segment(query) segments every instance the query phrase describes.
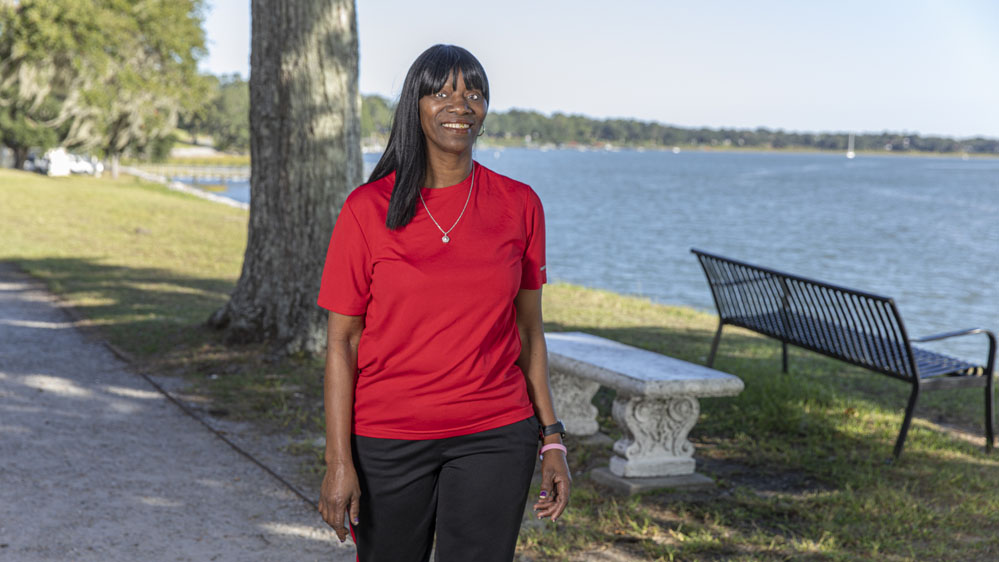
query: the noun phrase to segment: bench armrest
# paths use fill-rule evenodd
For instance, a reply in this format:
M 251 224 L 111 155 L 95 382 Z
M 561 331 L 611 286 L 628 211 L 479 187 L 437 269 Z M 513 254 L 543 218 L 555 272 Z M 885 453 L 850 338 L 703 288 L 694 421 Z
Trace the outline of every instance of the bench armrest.
M 979 328 L 973 328 L 969 329 L 938 334 L 910 340 L 913 342 L 927 342 L 945 339 L 953 337 L 976 334 L 980 333 L 985 334 L 988 339 L 989 344 L 985 370 L 986 375 L 991 376 L 994 372 L 996 356 L 997 339 L 995 334 L 987 329 Z
M 995 345 L 996 337 L 994 333 L 986 329 L 980 328 L 973 328 L 969 329 L 936 334 L 919 338 L 913 338 L 909 341 L 917 343 L 921 343 L 945 339 L 955 337 L 980 333 L 984 333 L 989 338 L 990 342 L 993 346 Z

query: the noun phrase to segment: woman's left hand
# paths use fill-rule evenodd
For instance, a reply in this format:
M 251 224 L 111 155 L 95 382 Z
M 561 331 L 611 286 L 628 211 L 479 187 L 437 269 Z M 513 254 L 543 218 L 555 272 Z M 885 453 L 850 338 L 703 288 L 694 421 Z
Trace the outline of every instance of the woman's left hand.
M 540 500 L 532 506 L 539 519 L 550 517 L 553 522 L 562 514 L 568 504 L 571 486 L 571 477 L 565 454 L 559 450 L 549 450 L 543 455 L 541 465 L 541 483 Z

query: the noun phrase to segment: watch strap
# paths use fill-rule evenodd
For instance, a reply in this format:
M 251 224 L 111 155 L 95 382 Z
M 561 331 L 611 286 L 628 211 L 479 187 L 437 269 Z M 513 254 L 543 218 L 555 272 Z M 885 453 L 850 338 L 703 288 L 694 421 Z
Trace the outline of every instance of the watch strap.
M 565 436 L 565 428 L 563 422 L 557 419 L 556 423 L 546 426 L 539 426 L 539 439 L 543 440 L 546 437 L 558 433 L 564 440 Z

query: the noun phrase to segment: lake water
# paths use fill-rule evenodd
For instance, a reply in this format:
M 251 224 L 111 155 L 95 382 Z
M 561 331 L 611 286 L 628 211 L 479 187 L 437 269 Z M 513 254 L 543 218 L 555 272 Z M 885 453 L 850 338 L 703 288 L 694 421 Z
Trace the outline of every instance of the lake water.
M 644 296 L 656 301 L 714 311 L 710 291 L 690 247 L 837 284 L 894 297 L 912 337 L 975 326 L 999 330 L 999 159 L 863 156 L 850 160 L 839 154 L 712 152 L 605 151 L 482 149 L 475 154 L 481 164 L 532 185 L 545 205 L 548 231 L 548 269 L 550 279 Z M 984 337 L 974 336 L 948 343 L 932 344 L 934 348 L 981 362 L 985 354 Z M 224 195 L 248 201 L 248 186 L 233 183 Z M 368 171 L 378 155 L 364 155 Z

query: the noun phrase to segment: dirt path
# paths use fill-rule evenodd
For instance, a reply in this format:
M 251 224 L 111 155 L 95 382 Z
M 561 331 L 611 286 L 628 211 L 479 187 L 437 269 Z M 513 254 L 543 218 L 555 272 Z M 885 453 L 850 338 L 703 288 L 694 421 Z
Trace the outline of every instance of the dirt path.
M 0 560 L 34 561 L 51 560 L 216 560 L 220 561 L 293 560 L 353 561 L 353 547 L 341 543 L 308 505 L 177 408 L 97 342 L 84 336 L 39 284 L 5 264 L 0 264 Z

